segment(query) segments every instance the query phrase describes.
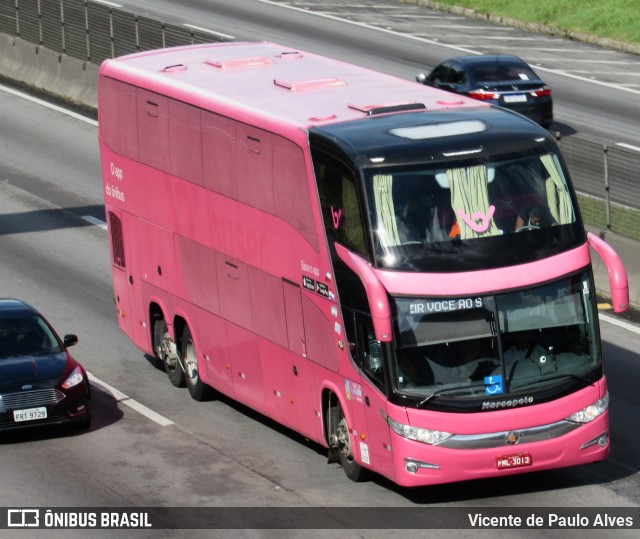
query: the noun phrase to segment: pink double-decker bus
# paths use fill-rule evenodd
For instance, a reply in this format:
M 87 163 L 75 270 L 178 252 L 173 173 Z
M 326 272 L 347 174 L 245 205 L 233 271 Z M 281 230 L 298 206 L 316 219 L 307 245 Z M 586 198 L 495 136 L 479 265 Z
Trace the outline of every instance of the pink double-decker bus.
M 616 253 L 599 238 L 585 232 L 568 172 L 554 140 L 545 130 L 521 116 L 473 100 L 270 42 L 197 45 L 139 53 L 104 62 L 99 74 L 99 133 L 116 307 L 120 327 L 141 350 L 159 358 L 174 386 L 185 385 L 197 401 L 215 389 L 328 448 L 330 462 L 339 462 L 350 479 L 359 480 L 372 471 L 409 487 L 551 469 L 602 460 L 609 452 L 607 385 L 604 378 L 590 245 L 608 265 L 614 309 L 625 310 L 628 302 L 627 275 Z

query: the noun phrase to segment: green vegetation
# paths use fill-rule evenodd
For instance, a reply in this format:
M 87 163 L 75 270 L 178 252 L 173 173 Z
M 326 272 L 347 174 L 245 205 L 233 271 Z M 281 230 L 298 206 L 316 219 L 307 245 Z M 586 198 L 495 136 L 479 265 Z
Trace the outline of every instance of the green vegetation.
M 478 13 L 495 15 L 547 25 L 564 31 L 588 34 L 617 41 L 640 44 L 640 5 L 638 0 L 539 0 L 535 1 L 525 0 L 437 0 L 442 6 L 457 6 L 473 10 Z M 414 0 L 404 0 L 402 1 L 414 3 Z
M 610 204 L 610 229 L 607 225 L 606 202 L 600 199 L 578 194 L 578 202 L 584 222 L 602 230 L 609 230 L 632 239 L 640 241 L 640 212 L 614 204 Z

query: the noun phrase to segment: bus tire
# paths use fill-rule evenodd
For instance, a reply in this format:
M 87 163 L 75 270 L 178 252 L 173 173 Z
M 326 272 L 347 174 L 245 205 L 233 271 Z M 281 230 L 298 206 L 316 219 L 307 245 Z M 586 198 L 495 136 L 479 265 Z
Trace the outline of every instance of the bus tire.
M 192 398 L 197 401 L 202 401 L 210 396 L 211 390 L 202 380 L 199 374 L 199 369 L 196 349 L 189 326 L 185 325 L 183 332 L 181 344 L 181 359 L 184 370 L 184 376 L 187 387 Z
M 154 320 L 153 333 L 153 339 L 154 353 L 156 357 L 163 365 L 166 374 L 172 384 L 176 387 L 184 387 L 185 383 L 185 379 L 183 369 L 179 363 L 179 359 L 175 353 L 169 345 L 167 334 L 168 330 L 165 318 L 161 317 Z
M 340 463 L 347 477 L 354 482 L 360 482 L 366 480 L 369 472 L 356 462 L 353 455 L 353 448 L 352 439 L 348 424 L 341 406 L 338 403 L 337 408 L 338 420 L 335 435 Z

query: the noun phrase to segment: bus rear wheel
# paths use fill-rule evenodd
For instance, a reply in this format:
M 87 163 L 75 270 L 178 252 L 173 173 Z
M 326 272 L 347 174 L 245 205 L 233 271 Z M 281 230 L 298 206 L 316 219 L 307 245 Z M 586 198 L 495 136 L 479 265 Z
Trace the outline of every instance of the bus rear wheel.
M 193 399 L 199 401 L 204 400 L 210 396 L 211 391 L 209 387 L 203 383 L 199 375 L 199 370 L 196 349 L 189 326 L 185 326 L 183 332 L 181 344 L 181 358 L 184 369 L 185 379 L 188 390 Z
M 175 351 L 175 347 L 171 341 L 167 325 L 165 319 L 161 317 L 155 320 L 153 328 L 153 337 L 154 353 L 157 359 L 162 362 L 165 371 L 171 383 L 176 387 L 183 387 L 185 384 L 184 372 L 179 362 L 180 361 Z
M 354 458 L 352 439 L 347 420 L 339 403 L 332 412 L 337 414 L 337 424 L 335 428 L 335 442 L 337 445 L 337 450 L 340 463 L 347 477 L 354 482 L 359 482 L 365 480 L 368 475 L 367 470 L 357 463 Z

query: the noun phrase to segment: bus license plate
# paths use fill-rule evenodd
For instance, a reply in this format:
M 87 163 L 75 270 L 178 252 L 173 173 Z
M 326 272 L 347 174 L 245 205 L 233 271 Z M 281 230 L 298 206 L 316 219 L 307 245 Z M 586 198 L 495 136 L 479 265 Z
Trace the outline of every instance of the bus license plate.
M 14 410 L 13 414 L 15 422 L 20 422 L 29 421 L 47 418 L 47 411 L 46 407 L 36 407 L 38 408 L 33 408 L 21 410 Z
M 496 459 L 498 469 L 505 469 L 521 467 L 528 466 L 532 465 L 532 457 L 530 453 L 520 453 L 511 455 L 501 456 Z

